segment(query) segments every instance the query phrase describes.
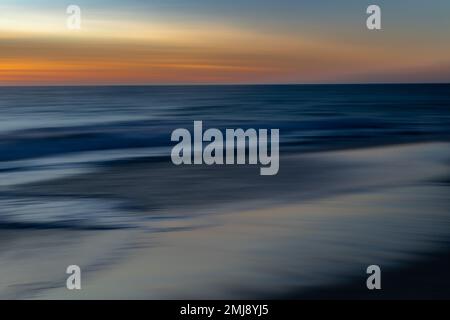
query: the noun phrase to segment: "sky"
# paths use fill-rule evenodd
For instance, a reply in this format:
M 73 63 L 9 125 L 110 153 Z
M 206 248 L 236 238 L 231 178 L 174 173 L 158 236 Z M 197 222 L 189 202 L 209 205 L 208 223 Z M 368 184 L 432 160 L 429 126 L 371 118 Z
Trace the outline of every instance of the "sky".
M 301 0 L 236 0 L 230 1 L 208 0 L 144 0 L 113 1 L 93 0 L 47 1 L 2 0 L 0 4 L 0 85 L 86 85 L 109 84 L 216 84 L 265 83 L 367 83 L 450 82 L 450 0 L 398 0 L 394 1 L 334 0 L 305 1 Z M 379 4 L 382 14 L 382 30 L 372 31 L 366 28 L 366 9 L 371 4 Z M 67 15 L 66 8 L 70 5 L 78 5 L 81 9 L 81 30 L 71 30 L 66 27 Z

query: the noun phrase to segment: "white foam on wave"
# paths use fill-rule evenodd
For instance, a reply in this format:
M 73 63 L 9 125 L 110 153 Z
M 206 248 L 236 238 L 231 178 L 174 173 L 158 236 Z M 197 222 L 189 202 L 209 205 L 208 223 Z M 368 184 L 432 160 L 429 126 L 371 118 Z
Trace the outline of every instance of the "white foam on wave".
M 49 157 L 12 161 L 0 162 L 0 169 L 5 171 L 0 173 L 0 187 L 9 187 L 23 184 L 55 179 L 92 172 L 96 170 L 94 163 L 112 161 L 162 156 L 168 154 L 168 148 L 139 148 L 97 151 L 83 152 L 73 153 Z
M 0 199 L 0 226 L 8 228 L 62 228 L 85 229 L 108 228 L 119 228 L 132 227 L 136 225 L 136 220 L 131 213 L 126 214 L 120 209 L 125 204 L 117 200 L 84 198 L 29 197 L 10 198 Z

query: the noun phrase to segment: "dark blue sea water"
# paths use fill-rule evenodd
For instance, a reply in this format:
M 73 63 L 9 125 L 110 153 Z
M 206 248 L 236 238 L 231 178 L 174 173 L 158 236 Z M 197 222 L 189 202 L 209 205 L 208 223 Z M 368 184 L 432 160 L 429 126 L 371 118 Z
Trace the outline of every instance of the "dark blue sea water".
M 170 134 L 174 129 L 181 127 L 192 128 L 193 120 L 203 120 L 205 127 L 232 128 L 279 128 L 281 133 L 280 141 L 286 152 L 291 146 L 298 150 L 317 150 L 378 144 L 432 140 L 447 140 L 450 136 L 450 85 L 307 85 L 263 86 L 149 86 L 83 87 L 0 87 L 0 162 L 73 154 L 88 151 L 99 154 L 104 151 L 112 151 L 114 157 L 121 153 L 125 156 L 130 156 L 139 149 L 152 153 L 149 148 L 158 153 L 171 145 Z M 109 155 L 105 155 L 102 159 L 108 160 Z
M 64 225 L 70 225 L 72 216 L 79 220 L 83 217 L 87 220 L 110 215 L 112 205 L 92 199 L 78 203 L 76 198 L 49 204 L 44 197 L 36 199 L 11 198 L 9 188 L 37 182 L 96 171 L 118 162 L 128 162 L 137 159 L 166 159 L 173 144 L 170 140 L 171 132 L 177 128 L 192 128 L 194 120 L 203 120 L 204 127 L 231 128 L 280 128 L 281 154 L 400 143 L 423 141 L 447 141 L 450 137 L 450 85 L 293 85 L 261 86 L 123 86 L 87 87 L 0 87 L 0 185 L 1 189 L 0 220 L 11 217 L 9 227 L 20 220 L 24 227 L 28 221 L 33 227 L 36 217 L 43 221 L 64 221 Z M 96 207 L 96 214 L 83 212 L 84 205 Z M 60 219 L 61 207 L 71 208 Z M 18 212 L 22 212 L 25 222 L 18 219 Z

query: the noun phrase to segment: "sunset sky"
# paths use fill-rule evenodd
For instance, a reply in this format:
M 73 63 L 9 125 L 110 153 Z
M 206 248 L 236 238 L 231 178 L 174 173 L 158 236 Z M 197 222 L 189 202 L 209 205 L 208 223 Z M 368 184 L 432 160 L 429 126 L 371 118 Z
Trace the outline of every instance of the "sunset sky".
M 450 82 L 450 0 L 398 0 L 394 1 L 328 0 L 315 1 L 291 0 L 268 1 L 264 0 L 244 0 L 234 1 L 202 0 L 104 1 L 100 0 L 44 1 L 2 0 L 0 4 L 0 85 L 125 84 L 186 84 L 231 83 L 362 83 L 385 82 Z M 378 4 L 382 10 L 382 31 L 369 31 L 366 27 L 366 9 L 369 4 Z M 66 7 L 71 4 L 79 5 L 82 11 L 82 29 L 77 31 L 66 29 Z

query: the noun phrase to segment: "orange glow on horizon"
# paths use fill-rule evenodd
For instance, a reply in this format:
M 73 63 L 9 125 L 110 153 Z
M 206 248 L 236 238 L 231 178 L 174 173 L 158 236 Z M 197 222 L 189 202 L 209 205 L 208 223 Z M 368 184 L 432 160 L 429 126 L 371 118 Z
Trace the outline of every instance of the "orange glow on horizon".
M 383 78 L 395 80 L 404 78 L 421 80 L 421 74 L 426 74 L 425 79 L 440 79 L 444 70 L 443 80 L 450 79 L 450 62 L 445 50 L 404 44 L 381 46 L 377 43 L 346 43 L 324 38 L 309 38 L 300 34 L 273 32 L 264 33 L 231 26 L 209 24 L 187 25 L 167 25 L 156 22 L 150 24 L 126 21 L 85 21 L 81 32 L 73 32 L 59 27 L 61 20 L 49 18 L 46 23 L 33 28 L 34 23 L 24 23 L 13 19 L 0 25 L 0 85 L 118 84 L 225 83 L 308 83 L 369 81 Z

